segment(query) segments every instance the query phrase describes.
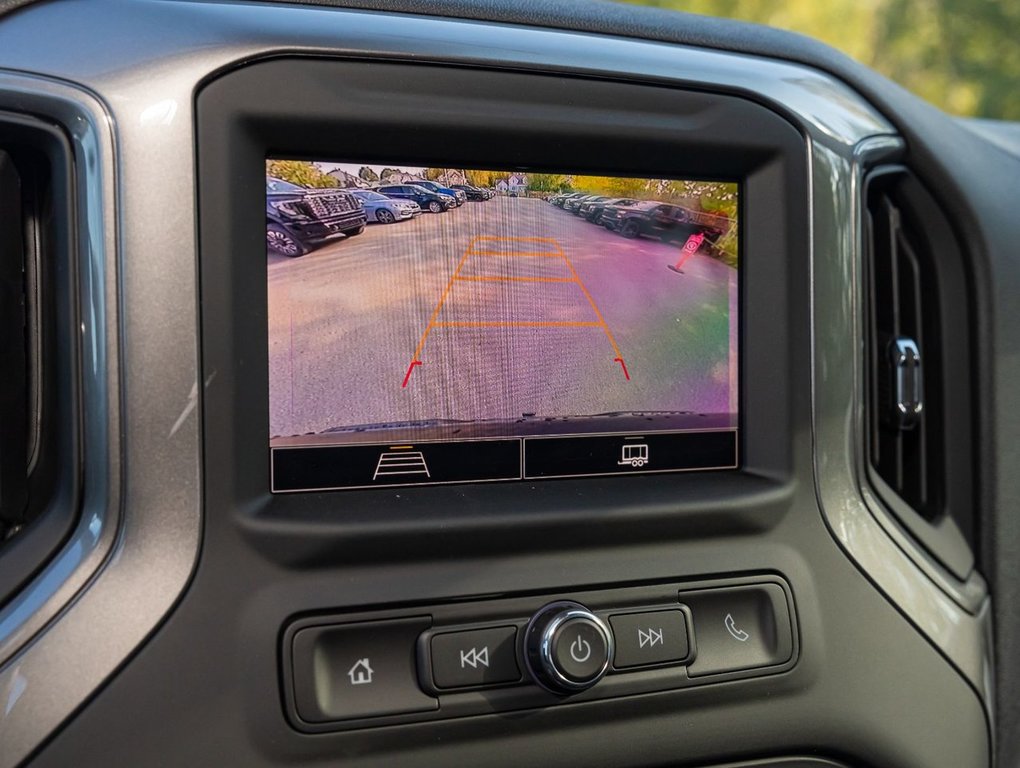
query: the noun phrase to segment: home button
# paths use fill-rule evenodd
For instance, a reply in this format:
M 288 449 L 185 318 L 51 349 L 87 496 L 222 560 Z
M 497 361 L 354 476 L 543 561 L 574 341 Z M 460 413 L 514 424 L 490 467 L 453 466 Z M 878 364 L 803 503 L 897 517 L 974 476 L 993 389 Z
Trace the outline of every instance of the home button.
M 293 637 L 292 656 L 295 705 L 301 719 L 310 723 L 367 718 L 438 709 L 438 701 L 422 692 L 417 683 L 415 652 L 417 638 L 431 623 L 426 617 L 399 620 L 311 627 L 300 630 Z

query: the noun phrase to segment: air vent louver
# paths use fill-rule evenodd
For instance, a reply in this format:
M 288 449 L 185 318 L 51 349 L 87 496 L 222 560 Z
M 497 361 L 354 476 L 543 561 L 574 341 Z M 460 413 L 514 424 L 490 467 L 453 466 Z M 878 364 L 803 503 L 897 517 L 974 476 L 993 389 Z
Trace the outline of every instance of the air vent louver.
M 973 365 L 970 340 L 971 308 L 963 254 L 942 210 L 905 168 L 893 167 L 877 170 L 868 177 L 865 194 L 865 254 L 867 409 L 869 475 L 881 497 L 930 552 L 962 578 L 973 564 L 965 539 L 973 542 Z
M 913 508 L 926 518 L 933 519 L 940 509 L 942 493 L 939 473 L 930 471 L 930 462 L 939 460 L 937 441 L 928 441 L 933 419 L 923 411 L 925 392 L 934 400 L 938 397 L 938 383 L 933 375 L 927 383 L 922 375 L 913 375 L 916 405 L 910 408 L 902 385 L 904 365 L 896 365 L 901 350 L 918 350 L 921 362 L 929 359 L 930 345 L 926 343 L 925 319 L 936 308 L 923 306 L 929 302 L 922 287 L 922 268 L 909 231 L 905 229 L 900 209 L 880 185 L 869 196 L 868 212 L 871 221 L 872 251 L 870 282 L 871 327 L 869 337 L 869 370 L 873 392 L 871 443 L 871 461 L 884 480 Z

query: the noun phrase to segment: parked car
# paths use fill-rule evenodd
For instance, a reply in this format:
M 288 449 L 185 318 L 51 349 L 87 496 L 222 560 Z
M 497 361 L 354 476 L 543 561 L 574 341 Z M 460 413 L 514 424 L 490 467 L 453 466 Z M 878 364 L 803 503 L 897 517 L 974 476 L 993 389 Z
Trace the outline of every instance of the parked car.
M 384 184 L 378 186 L 373 190 L 391 198 L 412 201 L 419 205 L 421 209 L 436 213 L 444 212 L 456 206 L 456 198 L 449 195 L 437 193 L 416 184 Z
M 438 194 L 448 195 L 454 197 L 457 206 L 464 204 L 468 198 L 464 191 L 445 187 L 435 182 L 426 180 L 417 180 L 412 183 Z
M 639 201 L 631 198 L 612 198 L 594 202 L 586 202 L 580 206 L 580 215 L 584 216 L 588 221 L 600 225 L 603 212 L 608 206 L 612 205 L 624 207 L 629 207 L 634 205 Z
M 366 213 L 360 201 L 348 191 L 334 188 L 310 189 L 277 178 L 266 176 L 266 241 L 268 250 L 289 257 L 300 257 L 325 241 L 343 236 L 353 237 L 363 232 L 367 221 Z
M 409 200 L 395 199 L 373 190 L 356 189 L 350 192 L 362 203 L 369 221 L 388 224 L 401 220 L 409 219 L 421 214 L 422 208 L 418 203 Z
M 492 195 L 485 190 L 469 185 L 452 185 L 452 190 L 464 192 L 468 200 L 479 201 L 484 201 L 490 199 Z
M 564 210 L 570 211 L 571 213 L 575 213 L 581 204 L 596 197 L 595 195 L 583 194 L 571 198 L 565 201 L 563 206 Z
M 590 207 L 596 204 L 608 201 L 610 198 L 607 196 L 591 196 L 580 201 L 578 205 L 572 208 L 572 212 L 576 215 L 585 217 L 590 209 Z
M 586 193 L 580 193 L 576 192 L 574 193 L 567 193 L 555 196 L 551 201 L 553 205 L 563 208 L 567 202 L 575 198 L 583 196 Z
M 693 213 L 680 206 L 654 201 L 642 201 L 632 206 L 609 205 L 603 212 L 602 221 L 604 226 L 628 238 L 649 237 L 659 239 L 665 242 L 685 242 L 691 235 L 699 232 L 704 233 L 710 242 L 714 242 L 723 233 L 719 230 L 693 220 Z

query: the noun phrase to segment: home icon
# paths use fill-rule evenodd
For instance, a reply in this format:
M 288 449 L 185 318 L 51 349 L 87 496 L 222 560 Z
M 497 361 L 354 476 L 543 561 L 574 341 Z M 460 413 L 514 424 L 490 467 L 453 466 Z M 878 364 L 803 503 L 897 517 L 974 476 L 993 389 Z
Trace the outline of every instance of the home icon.
M 358 685 L 371 684 L 374 673 L 370 665 L 368 658 L 363 658 L 356 662 L 347 673 L 351 681 L 351 685 Z

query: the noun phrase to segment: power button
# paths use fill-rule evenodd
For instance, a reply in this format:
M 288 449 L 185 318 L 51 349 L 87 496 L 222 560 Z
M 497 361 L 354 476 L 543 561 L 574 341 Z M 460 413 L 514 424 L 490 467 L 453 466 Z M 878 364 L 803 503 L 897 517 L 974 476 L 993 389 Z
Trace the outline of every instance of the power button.
M 555 693 L 562 694 L 584 690 L 594 685 L 605 674 L 612 656 L 612 635 L 604 621 L 580 604 L 564 601 L 545 606 L 532 618 L 525 633 L 525 657 L 529 671 L 538 684 Z
M 562 675 L 574 682 L 581 683 L 601 675 L 609 651 L 607 637 L 600 626 L 587 617 L 577 617 L 563 622 L 554 632 L 552 638 L 552 655 L 554 663 Z

